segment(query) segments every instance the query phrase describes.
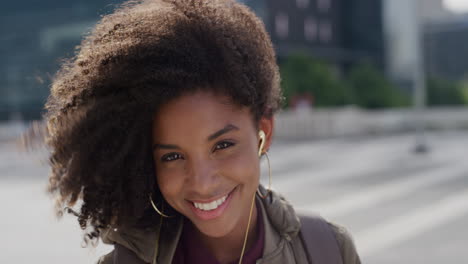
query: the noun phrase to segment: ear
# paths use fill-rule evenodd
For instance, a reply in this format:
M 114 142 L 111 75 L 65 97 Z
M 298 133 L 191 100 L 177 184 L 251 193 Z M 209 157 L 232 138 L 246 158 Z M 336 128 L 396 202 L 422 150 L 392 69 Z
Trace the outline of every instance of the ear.
M 263 117 L 259 120 L 259 124 L 258 126 L 259 130 L 263 130 L 266 136 L 264 145 L 263 149 L 265 149 L 262 151 L 268 151 L 271 145 L 273 136 L 274 126 L 274 118 L 273 116 L 271 117 Z

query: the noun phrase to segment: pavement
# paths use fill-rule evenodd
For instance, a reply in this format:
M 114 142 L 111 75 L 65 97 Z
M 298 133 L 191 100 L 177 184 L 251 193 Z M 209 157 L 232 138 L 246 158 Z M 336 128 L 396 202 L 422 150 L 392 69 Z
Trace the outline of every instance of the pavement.
M 379 264 L 410 263 L 414 264 L 451 263 L 468 263 L 466 251 L 468 244 L 468 131 L 431 132 L 426 137 L 430 151 L 425 154 L 416 155 L 412 150 L 415 145 L 415 137 L 409 134 L 364 138 L 333 139 L 317 141 L 275 142 L 269 153 L 273 178 L 273 188 L 288 198 L 300 213 L 319 213 L 329 220 L 346 227 L 353 236 L 363 263 Z M 81 248 L 82 234 L 73 216 L 65 216 L 59 222 L 53 214 L 53 202 L 45 192 L 48 173 L 46 151 L 42 149 L 33 153 L 20 152 L 13 140 L 0 141 L 0 206 L 3 210 L 0 220 L 3 238 L 0 242 L 0 263 L 92 263 L 101 255 L 110 250 L 109 246 L 100 244 L 95 248 Z M 262 165 L 262 182 L 268 185 L 266 161 Z

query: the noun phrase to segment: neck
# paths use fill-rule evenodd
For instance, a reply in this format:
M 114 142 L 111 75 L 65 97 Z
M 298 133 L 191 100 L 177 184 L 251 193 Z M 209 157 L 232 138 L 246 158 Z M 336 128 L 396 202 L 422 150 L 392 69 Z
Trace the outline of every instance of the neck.
M 197 232 L 198 236 L 202 242 L 210 251 L 217 260 L 222 264 L 227 263 L 231 263 L 237 259 L 239 259 L 243 246 L 250 212 L 250 207 L 249 210 L 241 223 L 234 228 L 230 233 L 223 237 L 215 238 L 206 236 L 200 232 Z M 247 241 L 244 254 L 253 246 L 258 237 L 258 230 L 257 226 L 258 220 L 257 208 L 255 202 L 254 203 L 251 221 L 249 228 Z M 199 229 L 194 227 L 196 231 Z M 231 250 L 226 250 L 227 248 Z

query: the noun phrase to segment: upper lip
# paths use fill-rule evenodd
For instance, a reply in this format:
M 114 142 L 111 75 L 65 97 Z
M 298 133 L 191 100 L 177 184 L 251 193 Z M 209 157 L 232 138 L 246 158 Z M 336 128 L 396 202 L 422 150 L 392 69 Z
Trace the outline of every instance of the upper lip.
M 221 198 L 230 194 L 235 188 L 233 188 L 233 189 L 226 193 L 222 195 L 220 195 L 216 197 L 208 199 L 202 199 L 204 200 L 198 199 L 195 200 L 189 199 L 186 200 L 189 201 L 193 203 L 209 203 L 217 200 Z

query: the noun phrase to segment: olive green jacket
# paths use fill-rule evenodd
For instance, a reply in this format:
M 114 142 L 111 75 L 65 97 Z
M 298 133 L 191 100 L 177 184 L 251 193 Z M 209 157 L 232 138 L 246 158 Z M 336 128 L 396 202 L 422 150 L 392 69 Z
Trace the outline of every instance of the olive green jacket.
M 262 199 L 257 196 L 257 204 L 260 204 L 265 230 L 265 241 L 262 259 L 257 261 L 258 264 L 287 264 L 291 263 L 304 264 L 308 263 L 305 247 L 299 235 L 301 228 L 301 223 L 293 208 L 285 199 L 275 192 L 272 192 L 266 199 Z M 166 224 L 173 225 L 169 228 L 164 228 L 160 237 L 159 248 L 156 250 L 157 229 L 151 229 L 144 230 L 138 229 L 117 230 L 111 229 L 104 230 L 101 235 L 103 242 L 109 244 L 117 243 L 131 250 L 142 260 L 147 263 L 156 264 L 167 264 L 171 263 L 180 237 L 182 232 L 183 220 L 181 216 L 179 219 L 168 219 Z M 360 260 L 351 237 L 344 228 L 329 222 L 330 227 L 334 231 L 341 253 L 343 264 L 360 264 Z M 98 264 L 113 264 L 113 251 L 99 259 Z M 156 260 L 153 259 L 157 256 Z

